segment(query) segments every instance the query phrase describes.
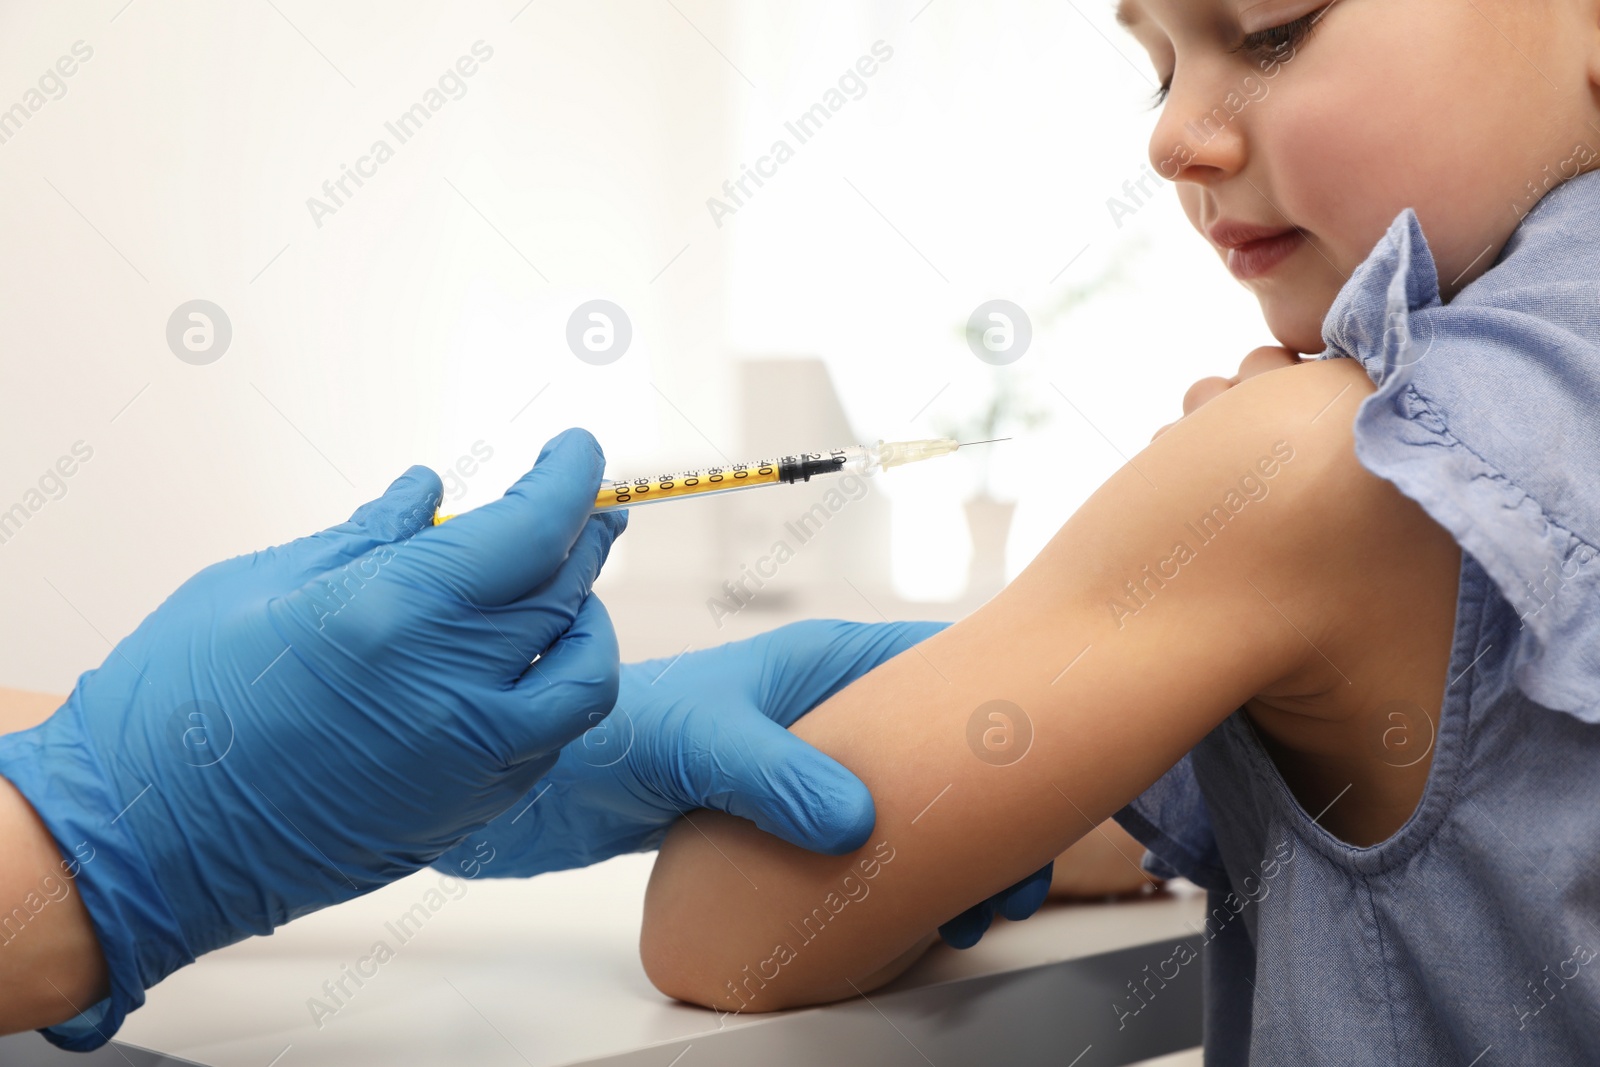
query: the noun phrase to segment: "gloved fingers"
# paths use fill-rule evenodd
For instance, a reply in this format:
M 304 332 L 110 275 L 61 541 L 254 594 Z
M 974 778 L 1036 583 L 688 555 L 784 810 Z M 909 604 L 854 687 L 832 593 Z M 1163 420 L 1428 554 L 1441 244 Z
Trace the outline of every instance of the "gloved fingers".
M 603 513 L 590 516 L 566 557 L 546 583 L 512 602 L 498 606 L 466 603 L 459 588 L 451 590 L 469 624 L 477 628 L 492 627 L 482 651 L 485 663 L 499 661 L 503 664 L 502 680 L 508 684 L 521 677 L 534 657 L 552 647 L 574 622 L 607 558 L 615 537 L 625 525 L 625 516 L 618 513 Z
M 992 923 L 994 909 L 991 901 L 986 900 L 968 909 L 939 927 L 941 938 L 952 947 L 958 949 L 967 949 L 977 944 Z
M 997 905 L 999 913 L 1010 921 L 1022 921 L 1034 914 L 1047 897 L 1053 876 L 1053 860 L 1036 872 L 996 895 L 992 900 Z
M 420 548 L 421 536 L 315 573 L 294 590 L 269 598 L 268 618 L 283 643 L 308 651 L 318 647 L 332 657 L 322 669 L 343 674 L 352 694 L 375 684 L 359 679 L 382 664 L 393 679 L 405 674 L 409 685 L 436 698 L 469 683 L 493 692 L 508 692 L 540 654 L 551 650 L 577 619 L 623 517 L 609 514 L 593 516 L 550 582 L 542 590 L 511 605 L 494 606 L 468 603 L 453 581 L 436 572 L 427 582 L 403 573 L 403 563 Z
M 715 677 L 730 690 L 741 688 L 736 677 L 743 664 L 727 656 L 727 651 L 745 642 L 741 641 L 691 652 L 686 650 L 676 654 L 629 662 L 623 666 L 623 695 L 618 699 L 646 700 L 668 691 L 687 674 L 682 667 L 694 667 L 702 677 Z M 672 673 L 670 682 L 658 689 L 653 688 L 659 680 L 667 677 L 670 669 Z
M 940 936 L 954 948 L 965 949 L 977 944 L 990 925 L 997 912 L 1010 921 L 1022 921 L 1034 914 L 1046 899 L 1053 874 L 1053 861 L 1039 870 L 966 911 L 939 927 Z
M 547 441 L 535 465 L 497 501 L 462 514 L 416 538 L 395 563 L 405 580 L 451 588 L 474 604 L 504 605 L 540 587 L 554 574 L 585 525 L 594 504 L 605 460 L 598 444 L 586 431 L 572 428 Z M 625 515 L 616 519 L 625 526 Z
M 485 702 L 484 716 L 476 725 L 483 743 L 508 766 L 543 759 L 554 760 L 556 752 L 585 731 L 600 725 L 615 705 L 618 686 L 619 657 L 617 639 L 606 609 L 597 597 L 590 595 L 582 604 L 568 629 L 513 687 L 498 692 Z
M 672 765 L 649 776 L 649 780 L 671 780 L 676 768 L 687 768 L 686 793 L 676 799 L 684 809 L 713 808 L 751 820 L 762 829 L 802 848 L 830 855 L 842 855 L 864 846 L 875 824 L 875 804 L 867 787 L 841 764 L 776 723 L 753 713 L 732 716 L 708 715 L 690 719 L 689 729 L 669 742 L 674 746 L 663 755 Z
M 413 465 L 395 480 L 381 496 L 360 506 L 346 522 L 330 528 L 324 534 L 335 535 L 346 543 L 352 555 L 360 554 L 380 545 L 410 538 L 420 531 L 430 527 L 442 494 L 442 484 L 438 475 L 425 465 Z
M 251 563 L 256 568 L 269 568 L 283 584 L 296 585 L 323 576 L 336 583 L 353 581 L 348 574 L 332 575 L 327 572 L 358 567 L 367 578 L 387 563 L 395 551 L 384 547 L 410 538 L 430 526 L 442 489 L 439 477 L 426 466 L 414 465 L 392 482 L 381 496 L 360 506 L 348 521 L 256 554 Z
M 860 623 L 837 620 L 808 620 L 787 625 L 752 639 L 752 648 L 764 666 L 758 704 L 767 716 L 785 727 L 864 674 L 950 625 L 943 622 Z

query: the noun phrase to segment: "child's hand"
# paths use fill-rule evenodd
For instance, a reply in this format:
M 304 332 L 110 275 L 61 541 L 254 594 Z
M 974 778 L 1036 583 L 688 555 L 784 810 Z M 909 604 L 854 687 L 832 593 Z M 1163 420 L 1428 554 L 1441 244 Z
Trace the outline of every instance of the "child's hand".
M 1112 820 L 1107 820 L 1075 843 L 1056 859 L 1049 898 L 1059 900 L 1084 900 L 1137 894 L 1162 887 L 1166 882 L 1145 872 L 1141 865 L 1145 847 Z
M 1263 346 L 1255 349 L 1247 355 L 1240 365 L 1239 371 L 1233 378 L 1208 377 L 1193 384 L 1184 396 L 1183 411 L 1185 416 L 1243 380 L 1264 372 L 1305 362 L 1299 355 L 1285 348 L 1274 346 Z M 1167 423 L 1153 434 L 1151 441 L 1169 429 L 1176 423 Z

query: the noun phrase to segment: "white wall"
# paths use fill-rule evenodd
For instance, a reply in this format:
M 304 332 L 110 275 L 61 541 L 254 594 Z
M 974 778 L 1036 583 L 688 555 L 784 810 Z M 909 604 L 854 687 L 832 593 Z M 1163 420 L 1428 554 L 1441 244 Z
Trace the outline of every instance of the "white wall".
M 1007 450 L 998 488 L 1020 500 L 1010 562 L 1015 571 L 1098 483 L 1169 419 L 1193 378 L 1231 370 L 1248 347 L 1270 340 L 1251 303 L 1182 220 L 1170 188 L 1118 228 L 1105 204 L 1143 165 L 1147 60 L 1112 25 L 1103 0 L 922 1 L 542 0 L 458 5 L 110 0 L 70 5 L 12 4 L 0 11 L 0 109 L 27 102 L 41 75 L 80 40 L 94 53 L 0 148 L 0 509 L 22 501 L 48 467 L 81 439 L 94 454 L 0 551 L 0 684 L 63 690 L 196 568 L 339 521 L 413 461 L 445 469 L 480 440 L 495 452 L 458 503 L 469 506 L 498 496 L 555 430 L 580 423 L 599 435 L 618 474 L 698 463 L 736 446 L 735 359 L 812 352 L 826 360 L 851 420 L 868 438 L 926 434 L 1002 372 L 1026 379 L 1055 419 Z M 966 560 L 959 506 L 972 474 L 956 459 L 882 479 L 895 507 L 896 587 L 909 598 L 953 597 Z M 717 225 L 705 203 L 881 39 L 894 55 L 740 210 Z M 995 296 L 1027 307 L 1038 329 L 1032 352 L 999 373 L 976 361 L 955 331 L 975 305 Z M 562 342 L 567 315 L 593 296 L 616 300 L 633 318 L 634 347 L 609 367 L 580 363 Z M 233 324 L 231 348 L 210 366 L 184 364 L 166 346 L 168 316 L 195 297 L 220 304 Z M 480 39 L 494 54 L 407 144 L 383 130 Z M 395 155 L 318 227 L 305 203 L 384 136 Z M 1139 241 L 1125 285 L 1081 311 L 1050 321 L 1049 308 Z M 603 584 L 628 581 L 628 538 Z

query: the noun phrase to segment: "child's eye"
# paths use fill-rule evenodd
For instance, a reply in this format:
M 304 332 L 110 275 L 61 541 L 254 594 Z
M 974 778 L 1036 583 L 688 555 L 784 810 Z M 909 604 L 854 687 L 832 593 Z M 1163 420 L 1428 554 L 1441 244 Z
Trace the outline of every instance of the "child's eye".
M 1230 50 L 1230 54 L 1248 52 L 1267 57 L 1281 57 L 1286 53 L 1291 56 L 1312 33 L 1317 24 L 1332 4 L 1284 24 L 1247 35 L 1239 46 Z M 1152 109 L 1163 105 L 1170 93 L 1171 81 L 1169 77 L 1153 95 Z
M 1311 33 L 1328 8 L 1324 7 L 1287 23 L 1246 35 L 1241 45 L 1229 51 L 1233 53 L 1246 51 L 1260 55 L 1273 56 L 1294 52 Z

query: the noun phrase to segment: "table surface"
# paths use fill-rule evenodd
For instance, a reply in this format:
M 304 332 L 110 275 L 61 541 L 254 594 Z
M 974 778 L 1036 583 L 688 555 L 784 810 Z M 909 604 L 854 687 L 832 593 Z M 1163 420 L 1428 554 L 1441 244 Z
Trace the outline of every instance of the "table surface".
M 638 960 L 637 941 L 645 885 L 654 856 L 634 853 L 592 867 L 522 880 L 453 881 L 427 870 L 355 901 L 302 918 L 273 933 L 210 954 L 152 989 L 146 1006 L 129 1018 L 118 1040 L 215 1067 L 420 1067 L 460 1062 L 493 1067 L 543 1067 L 596 1062 L 661 1045 L 660 1067 L 689 1039 L 846 1009 L 848 1004 L 731 1019 L 667 999 L 650 985 Z M 1204 894 L 1181 881 L 1164 894 L 1131 902 L 1049 905 L 1025 924 L 999 922 L 976 949 L 959 952 L 938 944 L 913 969 L 868 1001 L 904 1003 L 897 995 L 1070 961 L 1090 961 L 1135 946 L 1170 945 L 1203 924 Z M 1094 1024 L 1110 1019 L 1121 977 L 1140 978 L 1138 965 L 1121 960 L 1095 978 Z M 1165 1051 L 1198 1043 L 1197 1027 L 1190 1040 L 1169 1041 Z M 386 942 L 392 955 L 377 963 L 377 943 Z M 898 1042 L 886 1015 L 883 1036 Z

